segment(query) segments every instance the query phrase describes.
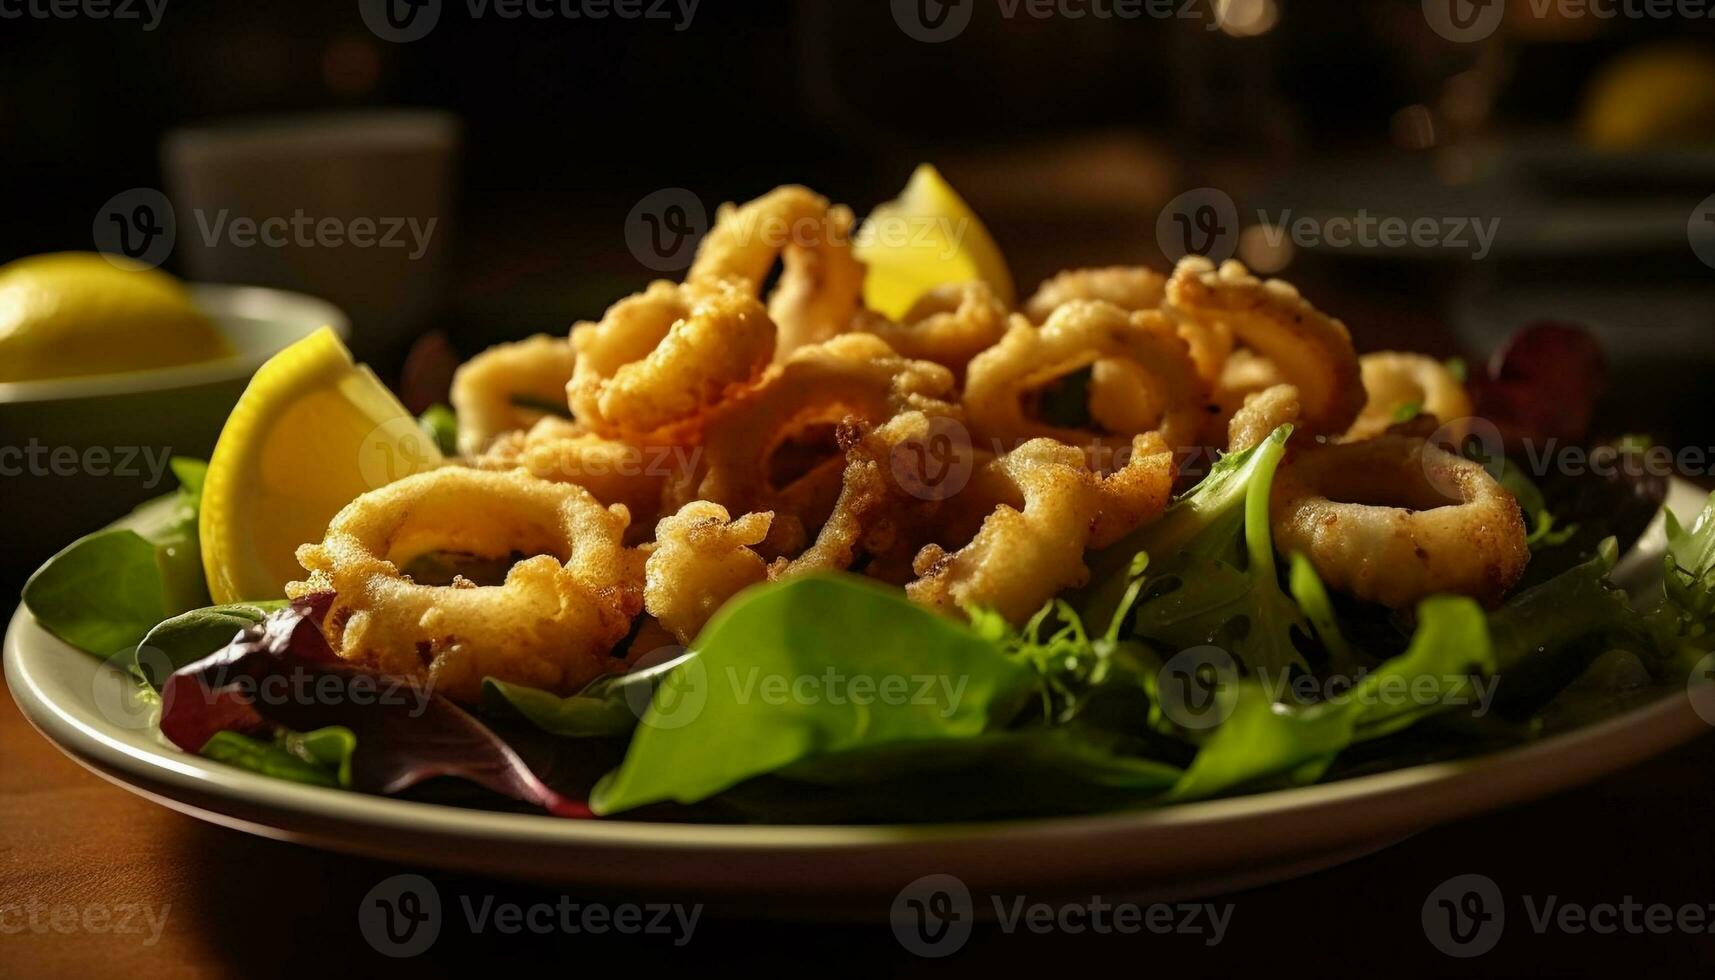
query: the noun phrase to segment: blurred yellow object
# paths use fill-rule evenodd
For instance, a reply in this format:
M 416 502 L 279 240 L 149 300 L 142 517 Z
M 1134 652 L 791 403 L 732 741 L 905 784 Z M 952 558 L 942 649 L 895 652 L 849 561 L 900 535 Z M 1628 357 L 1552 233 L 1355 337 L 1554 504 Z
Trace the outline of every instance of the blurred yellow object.
M 979 219 L 932 165 L 919 165 L 899 198 L 875 208 L 856 235 L 856 256 L 868 265 L 863 297 L 869 307 L 895 319 L 902 318 L 917 300 L 937 285 L 980 280 L 987 283 L 1009 308 L 1016 303 L 1016 289 L 1002 253 Z
M 1603 150 L 1641 150 L 1688 144 L 1715 142 L 1715 57 L 1701 50 L 1666 44 L 1638 49 L 1615 58 L 1599 72 L 1587 90 L 1580 126 L 1586 142 Z
M 185 286 L 169 274 L 128 260 L 94 253 L 66 252 L 27 257 L 0 267 L 0 383 L 108 374 L 197 363 L 232 355 L 232 348 L 214 323 L 196 309 Z
M 358 365 L 331 329 L 325 328 L 276 355 L 259 370 L 231 414 L 212 457 L 203 489 L 200 534 L 204 569 L 214 601 L 224 603 L 280 598 L 286 583 L 302 575 L 294 556 L 299 545 L 321 540 L 331 519 L 350 501 L 387 483 L 443 465 L 443 457 L 407 410 L 367 367 Z

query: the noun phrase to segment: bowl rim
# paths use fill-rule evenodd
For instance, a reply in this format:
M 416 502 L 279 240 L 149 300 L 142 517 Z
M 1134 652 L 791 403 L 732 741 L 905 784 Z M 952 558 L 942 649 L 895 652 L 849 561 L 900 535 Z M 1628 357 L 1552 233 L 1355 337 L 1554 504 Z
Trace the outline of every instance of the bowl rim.
M 108 374 L 14 382 L 0 382 L 0 405 L 41 403 L 140 394 L 192 388 L 247 378 L 280 349 L 267 349 L 198 363 Z M 331 302 L 308 294 L 259 286 L 192 282 L 189 287 L 199 307 L 225 329 L 224 318 L 235 316 L 303 325 L 303 337 L 323 326 L 331 327 L 342 342 L 348 339 L 352 330 L 349 316 Z

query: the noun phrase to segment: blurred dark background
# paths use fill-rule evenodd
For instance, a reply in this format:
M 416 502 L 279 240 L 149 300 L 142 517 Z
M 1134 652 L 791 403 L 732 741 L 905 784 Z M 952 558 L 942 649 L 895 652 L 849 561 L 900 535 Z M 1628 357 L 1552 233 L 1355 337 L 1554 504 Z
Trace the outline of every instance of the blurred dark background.
M 8 205 L 0 230 L 0 258 L 92 247 L 91 221 L 109 198 L 134 187 L 177 188 L 162 151 L 168 131 L 310 113 L 411 106 L 449 112 L 463 134 L 439 231 L 441 271 L 422 280 L 409 316 L 354 308 L 358 349 L 419 408 L 439 395 L 451 363 L 496 341 L 565 328 L 656 276 L 625 246 L 626 215 L 656 190 L 684 187 L 709 207 L 796 180 L 863 211 L 896 193 L 918 161 L 935 161 L 984 218 L 1010 259 L 1021 291 L 1068 265 L 1164 261 L 1157 220 L 1182 192 L 1213 188 L 1235 201 L 1241 228 L 1284 210 L 1319 221 L 1353 214 L 1499 223 L 1491 247 L 1449 239 L 1426 248 L 1270 242 L 1255 230 L 1232 239 L 1239 257 L 1292 281 L 1351 325 L 1361 350 L 1401 346 L 1479 360 L 1515 329 L 1535 319 L 1572 319 L 1596 330 L 1614 363 L 1616 382 L 1600 424 L 1682 445 L 1715 445 L 1701 393 L 1715 353 L 1715 247 L 1692 234 L 1715 182 L 1715 21 L 1681 17 L 1599 16 L 1560 4 L 1492 5 L 1498 21 L 1468 38 L 1419 0 L 1336 3 L 1283 0 L 1057 3 L 720 0 L 660 5 L 664 17 L 570 17 L 540 0 L 542 15 L 507 19 L 491 1 L 442 0 L 427 36 L 398 44 L 366 26 L 361 0 L 168 1 L 158 18 L 136 0 L 138 20 L 9 15 L 0 22 L 0 169 Z M 970 18 L 955 38 L 927 44 L 922 17 Z M 191 277 L 184 226 L 166 269 Z M 272 284 L 319 291 L 302 277 Z

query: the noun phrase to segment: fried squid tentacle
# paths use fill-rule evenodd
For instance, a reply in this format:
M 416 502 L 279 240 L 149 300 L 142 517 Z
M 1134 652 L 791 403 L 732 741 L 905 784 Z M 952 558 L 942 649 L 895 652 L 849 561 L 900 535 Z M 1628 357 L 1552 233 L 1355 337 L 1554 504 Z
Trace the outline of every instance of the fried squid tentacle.
M 690 643 L 719 607 L 745 587 L 767 580 L 768 567 L 753 549 L 766 538 L 772 518 L 771 513 L 749 513 L 734 520 L 725 508 L 705 500 L 688 504 L 658 523 L 655 545 L 646 562 L 645 608 L 682 646 Z

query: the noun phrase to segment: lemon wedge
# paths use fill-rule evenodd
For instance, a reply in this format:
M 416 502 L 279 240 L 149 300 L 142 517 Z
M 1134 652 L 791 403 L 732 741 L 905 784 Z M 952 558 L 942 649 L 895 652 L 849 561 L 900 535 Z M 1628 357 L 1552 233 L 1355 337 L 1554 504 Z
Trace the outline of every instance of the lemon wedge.
M 979 280 L 987 283 L 1010 308 L 1016 300 L 1014 283 L 1002 253 L 978 217 L 932 165 L 922 164 L 917 168 L 898 199 L 878 206 L 866 220 L 855 238 L 856 255 L 869 266 L 863 292 L 867 306 L 896 319 L 903 317 L 920 297 L 938 285 Z
M 118 257 L 91 253 L 69 252 L 26 257 L 0 267 L 0 383 L 95 375 L 190 364 L 229 356 L 233 349 L 213 322 L 197 310 L 183 284 L 164 272 Z
M 212 596 L 218 604 L 279 598 L 286 583 L 302 575 L 294 554 L 300 545 L 321 540 L 330 520 L 350 501 L 387 483 L 443 465 L 443 457 L 411 415 L 368 368 L 357 364 L 331 329 L 324 328 L 276 355 L 259 370 L 231 413 L 214 452 L 204 484 L 199 528 L 204 569 Z

